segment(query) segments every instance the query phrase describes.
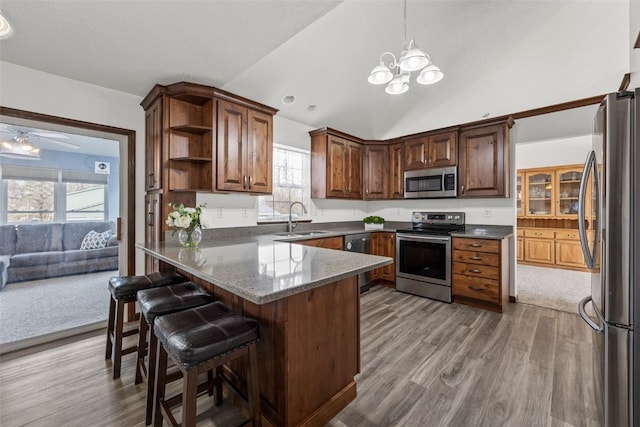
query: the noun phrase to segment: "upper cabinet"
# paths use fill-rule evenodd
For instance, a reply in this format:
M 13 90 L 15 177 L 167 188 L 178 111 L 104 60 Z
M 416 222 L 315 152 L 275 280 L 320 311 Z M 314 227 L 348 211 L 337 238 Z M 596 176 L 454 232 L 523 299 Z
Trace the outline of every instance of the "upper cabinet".
M 459 136 L 458 146 L 459 150 L 458 161 L 458 173 L 459 197 L 509 197 L 509 130 L 513 123 L 511 119 L 503 122 L 479 125 L 462 129 Z
M 163 125 L 162 120 L 162 99 L 156 99 L 154 103 L 149 107 L 145 113 L 145 191 L 158 190 L 162 187 L 162 172 L 163 168 L 162 161 L 162 129 Z
M 364 147 L 364 200 L 376 200 L 387 199 L 389 193 L 388 189 L 389 183 L 385 173 L 388 169 L 389 161 L 389 149 L 387 145 L 369 145 Z
M 404 142 L 395 142 L 388 146 L 389 152 L 389 199 L 404 199 Z
M 183 82 L 167 86 L 156 85 L 144 99 L 141 104 L 145 110 L 145 189 L 149 194 L 146 213 L 155 215 L 156 219 L 148 227 L 147 234 L 161 240 L 167 227 L 156 218 L 166 218 L 168 211 L 168 203 L 183 203 L 188 206 L 194 206 L 197 192 L 231 192 L 270 193 L 272 189 L 273 116 L 277 110 L 209 86 Z M 158 197 L 150 193 L 161 193 L 163 203 L 157 206 Z
M 456 166 L 457 162 L 457 131 L 450 131 L 426 135 L 411 137 L 407 137 L 404 141 L 404 151 L 405 155 L 404 166 L 404 170 L 412 170 L 436 167 Z
M 578 219 L 579 195 L 583 164 L 561 166 L 518 170 L 517 176 L 522 177 L 523 183 L 521 209 L 518 209 L 518 216 L 522 218 Z
M 312 198 L 329 198 L 362 199 L 363 195 L 362 187 L 363 181 L 362 175 L 363 155 L 363 147 L 359 142 L 345 134 L 329 129 L 322 129 L 311 132 L 311 190 Z
M 248 192 L 253 193 L 272 193 L 272 160 L 273 120 L 272 116 L 228 101 L 219 100 L 217 111 L 217 170 L 216 189 L 220 191 Z

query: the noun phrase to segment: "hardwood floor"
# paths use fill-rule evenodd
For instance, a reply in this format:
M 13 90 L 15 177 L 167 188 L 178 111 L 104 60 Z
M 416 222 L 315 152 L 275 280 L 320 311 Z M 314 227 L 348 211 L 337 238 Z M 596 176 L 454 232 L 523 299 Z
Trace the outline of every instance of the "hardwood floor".
M 377 285 L 361 297 L 361 321 L 362 371 L 357 377 L 358 397 L 329 423 L 329 427 L 358 426 L 542 426 L 558 427 L 599 425 L 595 420 L 592 384 L 587 374 L 591 372 L 591 330 L 574 314 L 519 304 L 511 304 L 503 315 L 456 304 L 450 305 L 397 292 Z M 112 381 L 110 371 L 112 363 L 104 361 L 104 332 L 61 343 L 56 347 L 48 346 L 37 352 L 19 352 L 0 357 L 0 426 L 142 426 L 144 417 L 144 386 L 133 384 L 135 367 L 133 357 L 124 357 L 121 380 Z M 206 411 L 199 418 L 203 427 L 235 425 L 244 418 L 227 402 L 224 414 L 205 408 L 211 399 L 202 398 L 199 408 Z

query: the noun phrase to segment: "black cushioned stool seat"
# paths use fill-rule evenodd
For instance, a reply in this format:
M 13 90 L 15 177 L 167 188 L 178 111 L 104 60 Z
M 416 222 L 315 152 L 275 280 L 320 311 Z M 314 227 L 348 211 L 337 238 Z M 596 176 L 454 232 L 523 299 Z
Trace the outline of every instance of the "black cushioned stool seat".
M 138 357 L 136 371 L 136 384 L 141 383 L 144 377 L 147 382 L 147 389 L 146 426 L 152 422 L 153 396 L 155 381 L 155 371 L 157 343 L 153 328 L 149 332 L 149 342 L 147 347 L 147 332 L 156 317 L 208 304 L 214 302 L 214 297 L 191 282 L 187 282 L 174 285 L 141 290 L 137 294 L 137 301 L 141 311 L 139 330 L 138 351 Z M 148 364 L 145 364 L 145 351 L 148 347 Z
M 162 271 L 140 276 L 128 276 L 112 277 L 109 281 L 110 301 L 105 359 L 113 359 L 113 378 L 116 379 L 120 377 L 121 365 L 121 356 L 131 353 L 136 352 L 138 346 L 133 346 L 123 349 L 123 338 L 138 333 L 138 329 L 134 328 L 124 331 L 124 309 L 126 304 L 136 301 L 136 293 L 140 290 L 186 282 L 187 278 L 173 271 Z
M 238 394 L 239 400 L 247 406 L 253 426 L 261 426 L 257 359 L 257 343 L 259 339 L 259 321 L 235 314 L 220 301 L 203 306 L 155 318 L 154 328 L 158 343 L 157 369 L 153 425 L 160 427 L 165 416 L 173 425 L 177 425 L 170 409 L 178 403 L 182 402 L 182 427 L 195 426 L 196 414 L 196 400 L 198 392 L 210 389 L 209 383 L 198 386 L 198 374 L 215 368 L 216 405 L 222 404 L 222 381 L 230 382 L 223 374 L 222 365 L 242 356 L 247 356 L 247 397 L 240 395 L 234 387 L 228 387 L 229 391 Z M 168 358 L 169 356 L 182 372 L 184 378 L 182 394 L 165 400 L 165 389 Z

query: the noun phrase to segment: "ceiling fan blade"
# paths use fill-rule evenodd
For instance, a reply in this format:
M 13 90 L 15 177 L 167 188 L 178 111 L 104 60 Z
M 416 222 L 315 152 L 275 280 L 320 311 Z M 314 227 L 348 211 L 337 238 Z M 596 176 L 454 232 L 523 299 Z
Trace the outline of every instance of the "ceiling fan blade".
M 47 132 L 33 131 L 31 132 L 27 132 L 30 134 L 39 137 L 47 138 L 64 139 L 68 139 L 70 138 L 66 135 L 54 132 Z
M 59 145 L 65 147 L 69 148 L 76 149 L 80 148 L 80 146 L 72 143 L 55 139 L 48 137 L 37 136 L 34 138 L 45 140 L 50 143 Z

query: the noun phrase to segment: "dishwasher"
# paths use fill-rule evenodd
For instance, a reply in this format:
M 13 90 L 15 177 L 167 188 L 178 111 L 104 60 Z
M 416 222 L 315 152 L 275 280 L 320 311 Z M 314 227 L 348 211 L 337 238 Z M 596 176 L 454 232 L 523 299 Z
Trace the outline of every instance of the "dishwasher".
M 345 235 L 344 242 L 344 250 L 347 251 L 366 254 L 370 254 L 370 235 L 366 233 Z M 360 289 L 360 293 L 362 293 L 369 290 L 370 286 L 370 276 L 369 271 L 358 275 Z

